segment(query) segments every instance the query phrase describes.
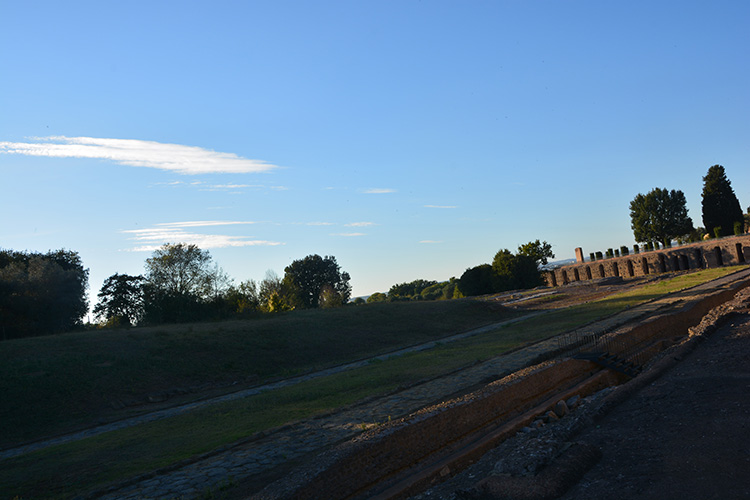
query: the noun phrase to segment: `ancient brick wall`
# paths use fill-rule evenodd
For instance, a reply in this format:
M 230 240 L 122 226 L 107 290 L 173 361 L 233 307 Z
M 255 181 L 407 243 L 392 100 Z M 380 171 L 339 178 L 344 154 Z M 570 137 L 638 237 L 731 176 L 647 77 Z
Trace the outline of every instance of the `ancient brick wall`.
M 559 286 L 575 282 L 610 277 L 630 278 L 675 271 L 695 270 L 750 263 L 750 234 L 717 239 L 670 248 L 644 252 L 619 257 L 573 264 L 561 267 L 546 273 L 545 280 L 549 286 Z

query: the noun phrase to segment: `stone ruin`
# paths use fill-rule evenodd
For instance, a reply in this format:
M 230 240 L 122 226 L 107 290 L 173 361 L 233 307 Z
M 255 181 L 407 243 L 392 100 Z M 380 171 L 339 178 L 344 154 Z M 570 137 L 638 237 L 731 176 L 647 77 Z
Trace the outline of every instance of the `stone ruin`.
M 742 235 L 694 243 L 672 248 L 644 251 L 623 256 L 587 261 L 583 257 L 583 250 L 576 248 L 576 263 L 563 266 L 546 272 L 544 276 L 547 285 L 553 287 L 583 281 L 614 277 L 633 278 L 669 272 L 706 269 L 750 263 L 750 234 Z

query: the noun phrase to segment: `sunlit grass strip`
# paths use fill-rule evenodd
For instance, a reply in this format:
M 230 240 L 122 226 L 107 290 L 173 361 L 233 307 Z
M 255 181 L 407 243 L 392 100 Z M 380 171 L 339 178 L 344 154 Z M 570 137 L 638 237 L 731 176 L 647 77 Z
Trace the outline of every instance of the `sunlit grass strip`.
M 512 318 L 523 313 L 473 299 L 432 302 L 399 302 L 321 310 L 305 310 L 248 320 L 193 324 L 182 324 L 124 330 L 78 332 L 55 336 L 21 339 L 0 343 L 0 401 L 14 401 L 13 405 L 0 405 L 0 447 L 7 447 L 91 426 L 103 421 L 130 417 L 139 412 L 150 396 L 168 392 L 172 404 L 184 403 L 209 395 L 208 391 L 215 389 L 214 394 L 275 379 L 286 378 L 389 352 Z
M 91 488 L 153 470 L 242 439 L 261 431 L 353 404 L 365 398 L 389 393 L 399 388 L 448 373 L 460 368 L 495 356 L 524 344 L 544 339 L 663 295 L 726 275 L 736 270 L 718 269 L 681 276 L 667 282 L 661 282 L 561 311 L 557 311 L 504 327 L 495 331 L 441 346 L 434 349 L 372 364 L 362 368 L 314 380 L 240 400 L 204 408 L 189 414 L 105 434 L 74 443 L 59 446 L 2 462 L 0 480 L 11 499 L 15 494 L 25 498 L 66 498 L 80 492 L 82 484 Z

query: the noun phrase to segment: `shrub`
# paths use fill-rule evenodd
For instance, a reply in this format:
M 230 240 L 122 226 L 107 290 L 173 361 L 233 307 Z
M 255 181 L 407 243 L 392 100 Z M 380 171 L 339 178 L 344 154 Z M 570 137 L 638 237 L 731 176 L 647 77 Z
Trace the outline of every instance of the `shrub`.
M 744 225 L 742 222 L 738 221 L 737 220 L 734 224 L 734 234 L 736 235 L 740 235 L 743 233 Z
M 639 254 L 640 253 L 640 249 L 638 244 L 634 244 L 633 249 L 635 254 Z
M 721 238 L 722 228 L 721 226 L 717 226 L 713 228 L 714 237 L 717 238 Z
M 589 257 L 591 262 L 596 261 L 596 257 L 594 253 L 592 252 Z

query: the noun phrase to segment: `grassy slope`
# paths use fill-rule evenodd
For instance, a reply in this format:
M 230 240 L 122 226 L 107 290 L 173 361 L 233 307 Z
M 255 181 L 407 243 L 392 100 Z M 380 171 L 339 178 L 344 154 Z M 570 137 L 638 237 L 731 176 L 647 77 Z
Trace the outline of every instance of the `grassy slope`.
M 664 294 L 726 273 L 711 271 L 682 276 L 667 283 L 658 283 L 645 288 L 599 301 L 552 313 L 459 342 L 444 345 L 432 350 L 370 365 L 361 369 L 328 377 L 249 398 L 203 409 L 191 414 L 107 434 L 75 443 L 56 447 L 4 462 L 0 477 L 0 484 L 9 484 L 11 494 L 23 494 L 25 498 L 57 496 L 66 497 L 80 490 L 80 484 L 96 485 L 153 469 L 236 440 L 267 428 L 356 402 L 364 397 L 385 393 L 397 388 L 498 354 L 526 342 L 538 340 Z
M 438 302 L 378 304 L 329 310 L 303 311 L 255 320 L 78 333 L 0 342 L 0 412 L 0 447 L 61 433 L 77 427 L 95 425 L 99 420 L 127 417 L 150 395 L 181 388 L 188 394 L 175 400 L 198 397 L 194 393 L 209 386 L 230 389 L 233 382 L 239 382 L 235 388 L 318 369 L 452 334 L 510 317 L 516 313 L 490 304 L 469 300 Z M 115 411 L 121 401 L 132 408 Z

